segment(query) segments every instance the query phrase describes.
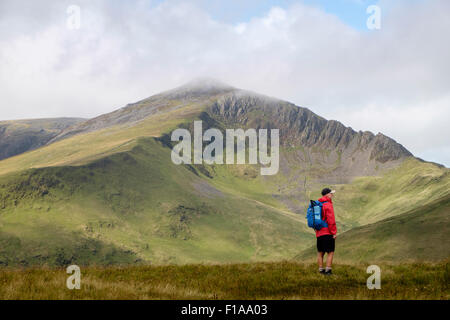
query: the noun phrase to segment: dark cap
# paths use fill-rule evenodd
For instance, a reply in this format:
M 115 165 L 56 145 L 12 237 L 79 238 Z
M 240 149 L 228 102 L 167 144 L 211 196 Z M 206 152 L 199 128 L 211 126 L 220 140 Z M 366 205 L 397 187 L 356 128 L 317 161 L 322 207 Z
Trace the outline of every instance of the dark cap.
M 334 195 L 335 191 L 336 190 L 332 190 L 329 188 L 324 188 L 321 193 L 323 197 L 324 196 L 330 193 L 333 193 Z

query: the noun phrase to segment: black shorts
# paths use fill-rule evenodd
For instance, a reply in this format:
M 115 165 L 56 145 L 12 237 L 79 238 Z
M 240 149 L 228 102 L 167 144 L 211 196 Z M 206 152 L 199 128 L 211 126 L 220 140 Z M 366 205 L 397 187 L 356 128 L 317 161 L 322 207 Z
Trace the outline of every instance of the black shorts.
M 322 235 L 324 236 L 317 237 L 317 248 L 318 252 L 327 252 L 327 253 L 336 251 L 335 250 L 335 240 L 332 235 Z

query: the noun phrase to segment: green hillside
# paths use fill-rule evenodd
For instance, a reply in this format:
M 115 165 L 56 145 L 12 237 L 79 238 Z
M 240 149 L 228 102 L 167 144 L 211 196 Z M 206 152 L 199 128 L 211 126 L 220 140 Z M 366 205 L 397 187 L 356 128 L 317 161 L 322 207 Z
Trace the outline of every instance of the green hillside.
M 0 176 L 32 168 L 55 166 L 82 165 L 109 155 L 123 151 L 130 150 L 135 144 L 137 138 L 144 137 L 157 137 L 185 122 L 189 122 L 196 118 L 199 114 L 204 105 L 200 104 L 198 105 L 194 103 L 183 108 L 160 114 L 153 115 L 138 123 L 131 125 L 116 125 L 103 129 L 92 132 L 85 133 L 61 140 L 32 151 L 10 158 L 0 161 Z
M 450 196 L 448 195 L 443 198 L 416 208 L 406 213 L 368 225 L 354 228 L 340 235 L 336 242 L 336 261 L 351 261 L 356 262 L 379 263 L 383 261 L 395 262 L 418 261 L 436 261 L 447 259 L 450 255 L 450 240 L 448 236 L 450 229 Z M 295 258 L 300 260 L 311 259 L 315 256 L 315 248 L 310 248 Z
M 3 265 L 61 264 L 72 263 L 84 264 L 93 263 L 106 264 L 118 262 L 184 263 L 198 261 L 224 262 L 280 259 L 290 257 L 301 247 L 306 247 L 311 239 L 302 217 L 276 209 L 262 203 L 215 189 L 200 175 L 201 167 L 175 166 L 170 160 L 170 150 L 155 138 L 138 139 L 135 147 L 127 152 L 118 153 L 82 166 L 33 169 L 3 177 L 1 187 L 0 241 L 6 245 L 0 247 L 0 260 Z M 258 198 L 268 197 L 260 185 Z
M 305 206 L 309 198 L 318 198 L 321 187 L 332 185 L 337 191 L 335 200 L 336 216 L 340 232 L 404 214 L 419 206 L 431 204 L 449 194 L 450 184 L 449 169 L 414 159 L 404 147 L 384 135 L 352 131 L 336 121 L 328 121 L 307 110 L 282 101 L 228 87 L 217 86 L 213 91 L 187 86 L 151 97 L 108 114 L 81 123 L 56 136 L 52 143 L 35 150 L 0 161 L 0 265 L 65 265 L 69 263 L 85 264 L 176 263 L 268 261 L 290 258 L 315 244 L 313 232 L 305 224 Z M 169 137 L 171 131 L 178 127 L 191 129 L 195 119 L 204 121 L 204 128 L 280 128 L 280 170 L 276 176 L 260 176 L 258 165 L 174 165 L 170 159 L 171 145 Z M 439 226 L 439 235 L 443 236 L 445 229 Z
M 421 206 L 439 201 L 450 194 L 450 170 L 432 163 L 423 162 L 417 159 L 410 158 L 394 169 L 388 171 L 381 176 L 355 178 L 350 184 L 336 185 L 337 195 L 335 201 L 335 206 L 339 220 L 351 227 L 373 223 L 382 219 L 395 216 Z
M 424 205 L 432 204 L 450 195 L 450 170 L 432 163 L 426 162 L 413 158 L 409 158 L 393 169 L 387 170 L 383 174 L 376 176 L 359 177 L 346 184 L 337 184 L 331 185 L 336 191 L 333 202 L 338 229 L 340 233 L 356 227 L 374 223 L 389 217 L 397 216 Z M 310 199 L 317 199 L 321 197 L 320 190 L 327 184 L 323 184 L 308 193 Z
M 274 190 L 272 185 L 255 173 L 256 169 L 250 166 L 175 166 L 170 160 L 170 149 L 160 140 L 153 138 L 142 138 L 135 141 L 131 150 L 117 153 L 81 166 L 66 166 L 32 169 L 3 176 L 0 186 L 0 218 L 1 234 L 0 262 L 4 265 L 32 265 L 37 264 L 64 265 L 68 263 L 88 264 L 145 263 L 231 262 L 282 259 L 289 258 L 314 244 L 314 235 L 305 225 L 304 215 L 292 213 L 273 197 Z M 382 177 L 368 177 L 355 180 L 352 184 L 336 186 L 338 191 L 335 199 L 338 228 L 342 231 L 352 226 L 352 219 L 363 225 L 370 220 L 370 212 L 384 212 L 384 217 L 400 215 L 408 209 L 389 207 L 391 199 L 385 199 L 383 211 L 365 211 L 355 206 L 355 199 L 362 196 L 374 199 L 365 203 L 368 209 L 384 196 L 379 192 L 390 185 L 389 195 L 413 206 L 422 201 L 434 201 L 434 197 L 447 193 L 448 177 L 443 168 L 411 159 Z M 424 176 L 441 182 L 430 184 L 428 196 L 421 184 L 414 185 L 413 181 L 422 181 Z M 399 259 L 410 258 L 435 258 L 435 252 L 426 248 L 422 256 L 401 255 Z M 394 183 L 400 176 L 411 182 L 408 189 Z M 438 225 L 437 241 L 444 238 L 446 229 Z M 443 258 L 447 257 L 448 251 L 441 251 Z M 355 257 L 350 255 L 344 259 Z

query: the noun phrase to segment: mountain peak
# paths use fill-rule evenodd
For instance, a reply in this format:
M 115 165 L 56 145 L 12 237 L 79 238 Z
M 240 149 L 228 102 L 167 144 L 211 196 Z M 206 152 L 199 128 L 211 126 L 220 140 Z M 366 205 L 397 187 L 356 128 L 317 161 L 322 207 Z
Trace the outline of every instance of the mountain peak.
M 234 89 L 233 87 L 217 79 L 208 77 L 198 77 L 186 83 L 180 87 L 179 88 L 201 89 Z
M 168 91 L 164 92 L 163 94 L 171 96 L 177 95 L 180 98 L 191 96 L 216 95 L 214 94 L 226 93 L 237 89 L 233 87 L 216 79 L 212 78 L 203 77 L 201 78 L 196 78 L 180 86 Z
M 160 93 L 143 100 L 130 104 L 125 107 L 79 124 L 68 129 L 50 141 L 50 143 L 79 133 L 89 132 L 125 123 L 135 123 L 155 114 L 168 112 L 185 107 L 202 105 L 205 112 L 210 112 L 211 116 L 227 123 L 233 123 L 253 128 L 279 128 L 281 132 L 281 143 L 285 145 L 299 145 L 310 148 L 317 147 L 328 150 L 349 151 L 340 158 L 357 158 L 361 160 L 360 167 L 367 167 L 367 160 L 383 163 L 411 156 L 411 153 L 395 141 L 380 133 L 376 135 L 367 132 L 359 134 L 353 130 L 334 120 L 329 121 L 304 108 L 298 107 L 291 103 L 245 90 L 238 89 L 213 78 L 197 78 L 191 81 L 173 89 Z M 354 155 L 360 146 L 363 150 L 359 158 Z M 349 165 L 349 171 L 356 162 L 352 160 Z M 333 162 L 337 162 L 337 155 Z M 374 169 L 376 164 L 371 163 Z

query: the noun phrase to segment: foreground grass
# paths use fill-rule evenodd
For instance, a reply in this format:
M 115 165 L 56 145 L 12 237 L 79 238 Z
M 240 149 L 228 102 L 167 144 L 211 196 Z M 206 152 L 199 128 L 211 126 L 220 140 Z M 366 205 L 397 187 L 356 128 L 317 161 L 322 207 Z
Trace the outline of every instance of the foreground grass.
M 93 267 L 81 268 L 81 290 L 69 290 L 66 286 L 67 275 L 64 269 L 30 269 L 16 270 L 4 269 L 0 270 L 0 299 L 449 299 L 450 266 L 448 262 L 433 264 L 420 263 L 397 265 L 381 265 L 381 290 L 367 290 L 366 283 L 368 276 L 365 265 L 339 265 L 334 268 L 335 275 L 328 277 L 318 274 L 315 265 L 284 261 L 241 264 L 164 266 L 109 267 L 105 268 Z

